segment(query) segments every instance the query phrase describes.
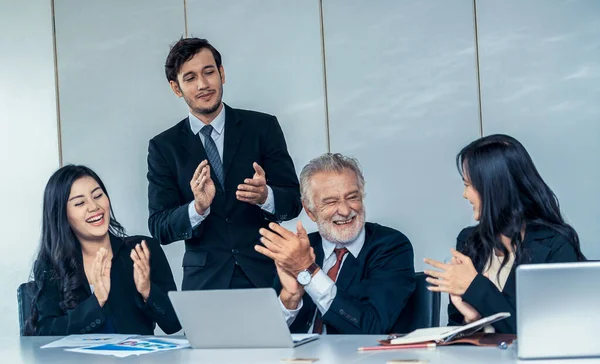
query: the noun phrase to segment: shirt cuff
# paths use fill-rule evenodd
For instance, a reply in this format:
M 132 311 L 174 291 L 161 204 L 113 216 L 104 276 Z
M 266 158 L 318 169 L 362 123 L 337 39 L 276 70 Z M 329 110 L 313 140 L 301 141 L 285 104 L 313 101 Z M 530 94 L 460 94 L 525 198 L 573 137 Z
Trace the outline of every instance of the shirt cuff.
M 279 304 L 281 308 L 284 315 L 284 317 L 288 326 L 290 326 L 294 321 L 303 306 L 303 300 L 300 300 L 300 301 L 297 308 L 293 310 L 290 310 L 286 308 L 283 304 L 281 300 L 281 297 L 279 295 Z
M 326 313 L 331 305 L 337 293 L 337 287 L 331 279 L 321 268 L 312 278 L 308 285 L 305 286 L 305 291 L 312 298 L 322 315 Z
M 195 228 L 209 215 L 210 211 L 210 205 L 207 209 L 202 215 L 198 214 L 196 210 L 194 205 L 194 201 L 192 201 L 188 206 L 188 214 L 190 222 L 193 230 Z
M 273 191 L 270 186 L 267 185 L 267 189 L 268 193 L 267 198 L 264 204 L 258 204 L 259 207 L 265 211 L 271 214 L 275 214 L 275 204 Z

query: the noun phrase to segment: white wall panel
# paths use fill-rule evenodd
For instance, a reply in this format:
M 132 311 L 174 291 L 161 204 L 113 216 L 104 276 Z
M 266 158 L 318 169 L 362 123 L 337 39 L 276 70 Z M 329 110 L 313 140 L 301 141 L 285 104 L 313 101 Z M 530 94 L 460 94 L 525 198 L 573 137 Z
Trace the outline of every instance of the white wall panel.
M 415 268 L 420 271 L 424 268 L 423 257 L 442 259 L 450 256 L 449 248 L 455 245 L 457 233 L 472 222 L 472 211 L 462 197 L 462 182 L 455 166 L 455 156 L 464 145 L 478 137 L 479 129 L 472 1 L 372 1 L 324 0 L 324 24 L 327 78 L 332 152 L 339 152 L 358 158 L 364 168 L 367 194 L 366 203 L 368 220 L 397 228 L 408 236 L 415 250 Z M 445 295 L 442 307 L 442 324 L 446 322 Z
M 518 138 L 529 151 L 541 174 L 558 197 L 565 217 L 579 233 L 584 254 L 590 259 L 600 259 L 600 246 L 597 241 L 600 233 L 600 94 L 600 2 L 593 0 L 566 1 L 556 0 L 506 0 L 501 2 L 477 1 L 484 134 L 504 133 Z
M 187 0 L 188 35 L 207 39 L 221 52 L 226 76 L 223 100 L 233 107 L 257 110 L 277 116 L 284 132 L 289 151 L 298 173 L 309 160 L 327 151 L 323 66 L 322 59 L 319 4 L 319 0 L 294 0 L 290 1 L 270 0 L 240 0 L 225 3 L 206 0 Z M 301 218 L 308 230 L 317 230 L 303 211 Z M 295 222 L 285 223 L 286 227 L 295 229 Z
M 2 240 L 0 290 L 4 296 L 0 303 L 0 336 L 17 336 L 19 331 L 16 291 L 19 284 L 28 281 L 39 242 L 41 230 L 41 211 L 44 187 L 51 173 L 57 168 L 59 163 L 52 33 L 52 19 L 50 2 L 46 0 L 33 0 L 29 1 L 7 0 L 0 7 L 0 47 L 2 55 L 0 59 L 0 146 L 0 163 L 2 170 L 0 181 L 0 193 L 3 207 L 0 213 Z M 2 357 L 4 362 L 13 362 L 16 358 Z

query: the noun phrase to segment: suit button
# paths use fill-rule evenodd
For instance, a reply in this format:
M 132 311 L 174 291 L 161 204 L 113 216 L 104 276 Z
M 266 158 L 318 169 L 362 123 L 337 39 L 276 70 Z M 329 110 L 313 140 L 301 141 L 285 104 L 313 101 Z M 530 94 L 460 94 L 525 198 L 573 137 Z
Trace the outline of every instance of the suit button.
M 90 325 L 92 328 L 96 326 L 96 323 L 94 322 L 93 321 Z
M 81 334 L 85 334 L 86 330 L 85 332 L 85 329 L 81 329 L 80 332 Z
M 228 217 L 228 218 L 225 219 L 226 223 L 231 224 L 232 223 L 232 219 Z
M 239 253 L 238 249 L 232 249 L 232 253 L 234 254 L 238 254 Z
M 97 319 L 95 320 L 96 324 L 100 324 L 101 322 L 101 320 L 99 319 Z
M 92 331 L 91 330 L 90 326 L 88 326 L 84 329 L 88 332 Z

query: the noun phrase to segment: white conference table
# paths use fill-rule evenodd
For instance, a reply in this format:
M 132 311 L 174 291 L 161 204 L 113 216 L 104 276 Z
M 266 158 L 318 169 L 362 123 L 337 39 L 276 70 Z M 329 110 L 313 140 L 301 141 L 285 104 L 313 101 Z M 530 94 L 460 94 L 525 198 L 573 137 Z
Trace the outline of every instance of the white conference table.
M 281 359 L 294 358 L 318 358 L 317 364 L 344 363 L 379 363 L 384 364 L 391 359 L 420 359 L 430 364 L 471 363 L 475 364 L 526 363 L 551 363 L 555 364 L 572 363 L 600 363 L 600 358 L 593 359 L 536 361 L 518 361 L 514 344 L 504 350 L 494 347 L 449 346 L 432 349 L 406 349 L 387 351 L 357 352 L 359 346 L 374 346 L 384 336 L 357 335 L 325 335 L 318 340 L 305 344 L 294 349 L 218 349 L 204 350 L 184 349 L 167 352 L 122 358 L 68 352 L 63 349 L 39 349 L 42 346 L 61 337 L 5 337 L 0 339 L 0 363 L 126 363 L 159 363 L 163 364 L 188 363 L 223 363 L 232 364 L 237 363 L 252 364 L 285 363 Z

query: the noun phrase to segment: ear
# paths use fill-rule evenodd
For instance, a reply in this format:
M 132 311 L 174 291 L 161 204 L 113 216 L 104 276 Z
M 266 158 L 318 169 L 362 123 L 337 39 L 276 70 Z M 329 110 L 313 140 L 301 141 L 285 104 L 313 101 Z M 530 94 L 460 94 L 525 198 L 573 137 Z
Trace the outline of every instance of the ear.
M 225 75 L 224 68 L 221 64 L 221 66 L 219 66 L 219 73 L 221 77 L 221 83 L 224 84 L 225 84 Z
M 316 215 L 311 212 L 308 207 L 305 203 L 306 202 L 302 201 L 302 204 L 305 211 L 310 219 L 314 222 L 318 221 Z
M 173 81 L 169 81 L 170 86 L 172 90 L 178 97 L 182 97 L 183 95 L 179 86 L 177 82 Z

